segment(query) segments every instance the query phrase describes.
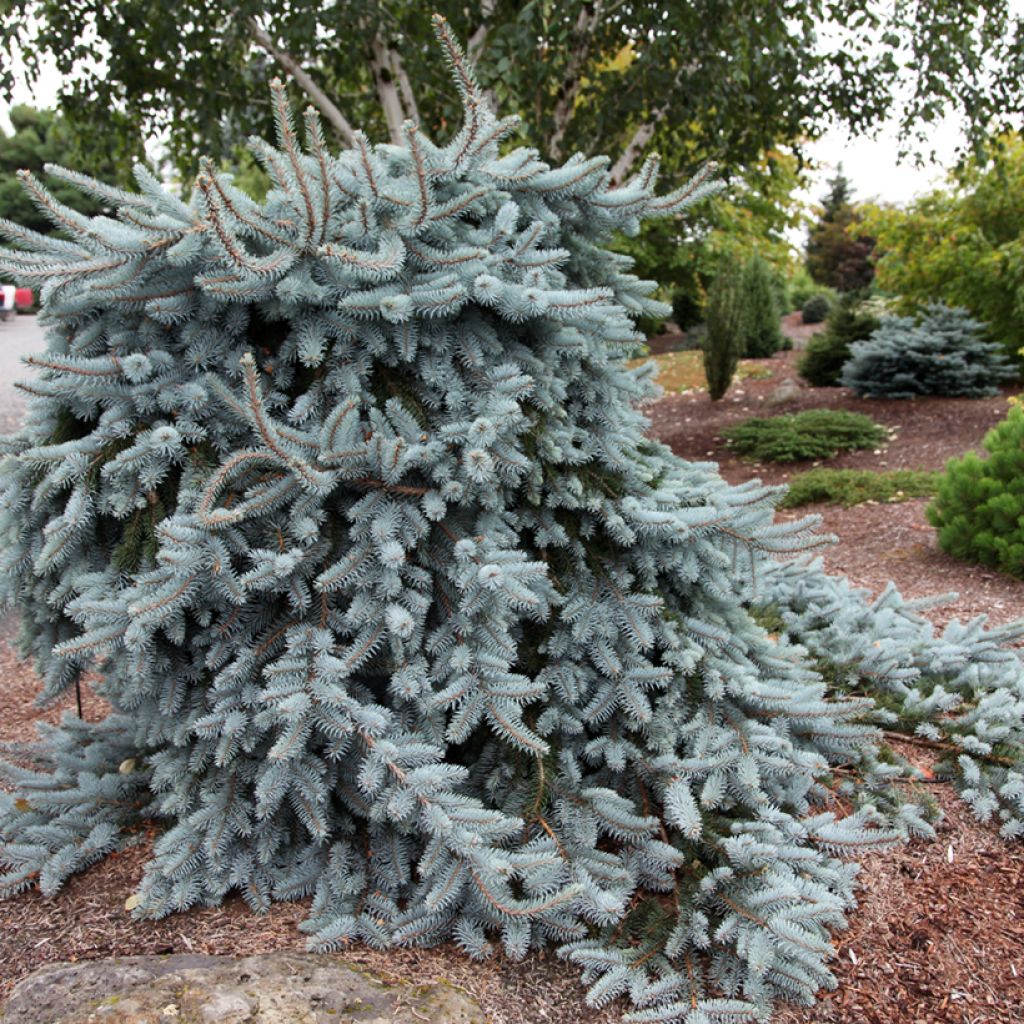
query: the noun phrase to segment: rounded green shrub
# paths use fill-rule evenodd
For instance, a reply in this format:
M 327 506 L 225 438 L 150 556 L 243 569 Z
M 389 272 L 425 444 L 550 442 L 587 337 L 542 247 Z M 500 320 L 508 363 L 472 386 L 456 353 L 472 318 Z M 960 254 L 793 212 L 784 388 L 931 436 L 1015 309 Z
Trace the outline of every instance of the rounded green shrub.
M 814 387 L 837 387 L 843 367 L 850 355 L 850 345 L 857 341 L 867 340 L 880 324 L 879 318 L 856 297 L 852 294 L 843 297 L 829 312 L 826 330 L 810 339 L 798 368 L 800 375 Z
M 1015 404 L 1004 421 L 988 433 L 983 443 L 989 457 L 983 459 L 973 452 L 949 462 L 935 499 L 927 510 L 929 522 L 937 528 L 940 548 L 953 556 L 992 567 L 1016 576 L 1024 577 L 1024 407 Z
M 731 449 L 758 461 L 791 462 L 832 457 L 841 451 L 874 448 L 888 439 L 886 429 L 862 414 L 833 410 L 808 410 L 802 412 L 763 418 L 750 418 L 724 433 Z
M 806 324 L 822 323 L 827 317 L 832 307 L 833 303 L 829 295 L 823 292 L 819 292 L 808 299 L 802 307 L 802 321 Z

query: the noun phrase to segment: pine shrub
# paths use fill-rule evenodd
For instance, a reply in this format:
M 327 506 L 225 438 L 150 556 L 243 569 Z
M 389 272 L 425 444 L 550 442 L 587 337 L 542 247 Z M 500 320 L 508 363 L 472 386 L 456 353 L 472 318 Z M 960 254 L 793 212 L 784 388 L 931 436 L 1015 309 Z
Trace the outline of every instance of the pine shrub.
M 798 373 L 814 387 L 828 387 L 837 386 L 844 366 L 850 355 L 850 347 L 854 342 L 868 339 L 880 324 L 879 318 L 869 309 L 865 309 L 859 297 L 853 294 L 843 296 L 828 315 L 826 330 L 809 339 L 804 355 L 798 365 Z
M 885 398 L 912 398 L 917 396 L 988 397 L 998 393 L 999 385 L 1015 379 L 1017 374 L 998 345 L 983 341 L 984 325 L 972 318 L 966 310 L 933 303 L 919 318 L 893 317 L 885 319 L 868 340 L 851 344 L 849 357 L 840 376 L 840 382 L 862 396 Z
M 983 445 L 989 456 L 982 458 L 973 452 L 950 461 L 940 482 L 935 500 L 928 508 L 929 521 L 938 529 L 938 541 L 943 550 L 956 557 L 995 568 L 1015 576 L 1024 577 L 1024 407 L 1014 405 L 1006 419 L 986 435 Z
M 780 316 L 776 295 L 776 286 L 772 269 L 762 257 L 755 255 L 744 266 L 740 283 L 742 298 L 742 332 L 743 354 L 749 358 L 768 358 L 783 348 L 783 339 L 780 327 Z
M 807 410 L 798 413 L 748 419 L 725 432 L 726 441 L 732 449 L 757 461 L 788 462 L 830 458 L 842 451 L 877 448 L 889 438 L 886 429 L 862 414 L 830 410 Z
M 750 613 L 755 583 L 778 608 L 788 634 L 811 650 L 846 644 L 853 663 L 910 701 L 918 659 L 929 664 L 929 682 L 972 680 L 971 705 L 1002 695 L 1001 718 L 987 709 L 969 736 L 975 812 L 995 801 L 1008 835 L 1024 813 L 1019 791 L 987 771 L 992 727 L 1013 750 L 1019 658 L 999 647 L 1013 631 L 929 640 L 920 621 L 902 618 L 899 643 L 876 643 L 879 616 L 816 568 L 775 561 L 820 543 L 809 522 L 773 522 L 774 488 L 726 484 L 710 465 L 685 462 L 648 437 L 636 403 L 654 394 L 649 369 L 623 366 L 639 339 L 630 317 L 659 310 L 609 240 L 647 218 L 675 213 L 712 189 L 704 177 L 659 197 L 653 159 L 625 186 L 612 187 L 607 159 L 575 157 L 553 169 L 529 149 L 499 149 L 516 122 L 496 120 L 442 19 L 436 23 L 466 108 L 465 125 L 443 146 L 407 125 L 404 142 L 328 153 L 314 114 L 301 147 L 280 85 L 275 90 L 279 145 L 253 144 L 274 185 L 258 203 L 207 162 L 185 204 L 140 168 L 137 195 L 71 176 L 118 214 L 89 220 L 58 204 L 30 175 L 24 182 L 66 237 L 42 236 L 6 223 L 2 269 L 41 284 L 48 334 L 24 427 L 0 443 L 0 597 L 20 609 L 24 641 L 54 702 L 92 668 L 111 712 L 99 723 L 64 717 L 24 766 L 4 765 L 0 810 L 0 895 L 37 885 L 46 893 L 149 825 L 159 831 L 132 912 L 151 918 L 240 892 L 253 908 L 311 896 L 307 930 L 313 949 L 454 942 L 481 957 L 498 941 L 513 958 L 551 942 L 583 971 L 595 1006 L 628 993 L 639 1021 L 755 1020 L 776 997 L 808 1002 L 830 979 L 830 937 L 853 900 L 854 866 L 840 859 L 930 831 L 917 806 L 900 801 L 892 783 L 906 773 L 880 758 L 871 699 L 830 695 L 803 648 L 768 634 Z M 860 633 L 823 636 L 832 620 Z M 943 722 L 950 704 L 929 698 Z
M 802 306 L 802 322 L 806 324 L 815 324 L 825 321 L 833 305 L 832 297 L 823 292 L 818 292 L 810 297 Z
M 733 379 L 743 352 L 743 327 L 744 309 L 740 276 L 734 269 L 726 268 L 715 278 L 708 292 L 705 327 L 701 338 L 704 370 L 709 396 L 714 401 L 720 400 L 727 391 Z

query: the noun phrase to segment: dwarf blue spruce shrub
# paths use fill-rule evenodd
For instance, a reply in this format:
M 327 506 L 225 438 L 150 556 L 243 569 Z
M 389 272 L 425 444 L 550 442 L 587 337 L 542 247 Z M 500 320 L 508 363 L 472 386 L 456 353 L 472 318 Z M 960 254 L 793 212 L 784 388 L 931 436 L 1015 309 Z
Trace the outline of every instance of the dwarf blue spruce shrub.
M 1000 385 L 1016 379 L 1018 375 L 999 345 L 983 340 L 984 325 L 970 316 L 965 309 L 932 304 L 918 317 L 889 317 L 865 340 L 852 342 L 838 382 L 853 389 L 860 396 L 895 399 L 929 395 L 956 397 L 989 397 L 998 393 Z
M 647 437 L 636 403 L 652 394 L 651 371 L 623 365 L 638 340 L 631 317 L 662 311 L 625 259 L 606 250 L 613 233 L 680 210 L 712 190 L 704 175 L 669 195 L 656 195 L 657 162 L 612 188 L 606 159 L 574 157 L 552 169 L 528 149 L 498 149 L 516 122 L 494 118 L 442 20 L 437 29 L 465 103 L 465 125 L 443 146 L 407 125 L 404 143 L 329 153 L 312 112 L 300 146 L 281 87 L 275 88 L 279 144 L 252 143 L 274 186 L 258 204 L 207 163 L 188 203 L 171 196 L 141 167 L 137 195 L 76 179 L 117 214 L 88 219 L 61 205 L 29 175 L 24 183 L 66 239 L 6 225 L 2 267 L 41 286 L 48 336 L 23 429 L 3 441 L 0 594 L 22 614 L 22 645 L 44 677 L 43 700 L 57 700 L 91 667 L 112 710 L 101 723 L 67 719 L 3 770 L 11 792 L 0 796 L 0 890 L 9 895 L 35 883 L 46 893 L 153 821 L 161 830 L 137 895 L 136 915 L 155 917 L 240 892 L 257 912 L 276 900 L 312 898 L 306 928 L 314 949 L 455 941 L 474 957 L 499 944 L 513 957 L 549 943 L 581 967 L 595 1005 L 626 994 L 636 1021 L 756 1021 L 777 997 L 807 1002 L 832 981 L 826 962 L 852 899 L 856 866 L 841 858 L 930 830 L 892 791 L 902 769 L 879 762 L 871 698 L 828 691 L 799 637 L 814 609 L 774 583 L 774 561 L 819 544 L 808 523 L 773 523 L 771 488 L 727 485 L 711 465 L 686 463 Z M 767 594 L 785 613 L 793 636 L 772 637 L 750 609 Z M 838 762 L 854 790 L 846 817 L 824 809 Z M 962 657 L 928 667 L 934 678 L 971 672 L 978 635 Z M 997 638 L 983 642 L 981 660 L 997 657 Z

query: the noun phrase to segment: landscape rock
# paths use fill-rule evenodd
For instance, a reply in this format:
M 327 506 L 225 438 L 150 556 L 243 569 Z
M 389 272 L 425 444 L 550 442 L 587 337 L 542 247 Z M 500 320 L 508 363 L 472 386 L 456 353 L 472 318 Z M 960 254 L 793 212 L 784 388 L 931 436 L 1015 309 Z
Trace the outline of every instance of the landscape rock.
M 479 1006 L 461 990 L 441 982 L 419 985 L 381 980 L 335 956 L 283 952 L 245 957 L 192 955 L 142 956 L 46 966 L 18 983 L 0 1016 L 0 1024 L 414 1024 L 417 1020 L 438 1024 L 487 1024 Z
M 766 404 L 773 406 L 781 405 L 790 402 L 799 396 L 802 390 L 800 385 L 792 378 L 785 378 L 779 385 L 772 389 L 766 400 Z

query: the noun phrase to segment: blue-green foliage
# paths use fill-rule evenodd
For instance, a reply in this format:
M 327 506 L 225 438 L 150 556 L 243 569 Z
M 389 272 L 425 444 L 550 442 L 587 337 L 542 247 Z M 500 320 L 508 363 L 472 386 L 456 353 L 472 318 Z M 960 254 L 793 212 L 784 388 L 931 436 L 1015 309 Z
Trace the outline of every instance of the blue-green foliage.
M 909 398 L 928 395 L 943 396 L 986 397 L 998 394 L 999 386 L 1016 378 L 1017 372 L 1010 364 L 1000 346 L 983 340 L 984 325 L 970 316 L 966 310 L 932 303 L 918 319 L 907 317 L 886 317 L 867 340 L 853 342 L 838 383 L 853 389 L 858 395 L 883 398 Z
M 920 736 L 937 742 L 948 751 L 938 770 L 951 777 L 958 790 L 981 821 L 996 820 L 1005 838 L 1024 836 L 1024 674 L 1019 656 L 1007 646 L 1024 637 L 1024 623 L 1017 622 L 986 632 L 983 616 L 965 624 L 953 620 L 939 636 L 921 611 L 944 602 L 945 597 L 906 602 L 892 584 L 873 602 L 867 592 L 854 589 L 846 579 L 826 575 L 819 561 L 803 559 L 774 567 L 754 593 L 780 615 L 787 634 L 828 665 L 831 677 L 841 688 L 874 696 Z
M 118 218 L 81 218 L 26 181 L 68 240 L 3 227 L 15 244 L 0 264 L 41 286 L 49 334 L 24 429 L 3 443 L 0 592 L 22 612 L 24 649 L 34 656 L 53 700 L 93 667 L 113 713 L 101 724 L 64 720 L 31 772 L 10 766 L 0 817 L 6 893 L 37 881 L 46 893 L 150 819 L 163 826 L 140 888 L 137 915 L 158 916 L 240 891 L 254 909 L 312 894 L 311 945 L 457 943 L 477 957 L 498 940 L 513 957 L 550 942 L 582 967 L 595 1005 L 628 993 L 640 1021 L 755 1020 L 777 996 L 806 1002 L 831 981 L 829 936 L 850 904 L 856 867 L 838 858 L 929 829 L 890 789 L 901 769 L 878 762 L 871 699 L 830 694 L 802 649 L 772 637 L 748 611 L 749 587 L 782 556 L 820 544 L 807 522 L 773 524 L 771 488 L 726 485 L 711 465 L 685 463 L 648 438 L 636 402 L 652 394 L 651 370 L 623 367 L 638 339 L 630 316 L 659 309 L 626 260 L 604 249 L 612 233 L 680 210 L 710 190 L 703 178 L 659 198 L 654 160 L 622 188 L 611 187 L 607 160 L 575 158 L 552 170 L 530 150 L 498 151 L 514 122 L 493 119 L 458 49 L 438 23 L 467 110 L 464 127 L 441 147 L 409 125 L 404 146 L 368 144 L 331 156 L 310 113 L 302 150 L 278 87 L 279 147 L 253 143 L 275 186 L 259 205 L 207 165 L 186 204 L 138 170 L 139 195 L 101 189 Z M 854 811 L 844 818 L 822 810 L 836 762 L 861 780 Z

